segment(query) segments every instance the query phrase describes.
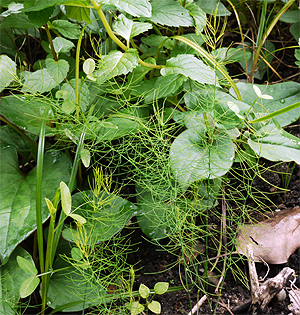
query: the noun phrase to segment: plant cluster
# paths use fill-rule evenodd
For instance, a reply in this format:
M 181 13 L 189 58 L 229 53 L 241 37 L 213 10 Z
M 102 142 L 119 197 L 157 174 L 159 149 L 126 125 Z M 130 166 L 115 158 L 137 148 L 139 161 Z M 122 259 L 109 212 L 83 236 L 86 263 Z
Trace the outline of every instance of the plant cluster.
M 116 299 L 124 299 L 131 314 L 139 314 L 145 307 L 132 297 L 138 295 L 146 300 L 146 309 L 160 314 L 160 305 L 149 298 L 150 290 L 143 284 L 136 293 L 126 279 L 133 271 L 126 263 L 126 253 L 130 252 L 130 246 L 120 233 L 133 217 L 142 231 L 154 243 L 166 238 L 170 241 L 164 248 L 178 256 L 178 264 L 184 264 L 187 275 L 201 291 L 205 291 L 205 283 L 217 265 L 218 258 L 211 266 L 208 262 L 208 248 L 213 245 L 219 256 L 228 249 L 222 247 L 222 238 L 230 234 L 229 246 L 234 246 L 235 232 L 223 223 L 220 229 L 210 224 L 212 215 L 223 220 L 226 214 L 220 214 L 216 207 L 221 199 L 223 204 L 232 200 L 239 208 L 239 215 L 228 209 L 228 220 L 240 224 L 248 215 L 248 196 L 261 206 L 260 198 L 251 188 L 252 179 L 261 173 L 260 159 L 278 162 L 300 163 L 300 140 L 283 129 L 299 118 L 299 83 L 288 81 L 274 85 L 254 84 L 254 78 L 261 80 L 267 71 L 273 70 L 271 63 L 275 50 L 268 38 L 279 19 L 284 22 L 293 17 L 291 32 L 298 40 L 299 11 L 294 0 L 275 3 L 267 15 L 268 1 L 262 1 L 256 44 L 244 41 L 243 24 L 237 13 L 238 1 L 227 2 L 194 0 L 118 0 L 51 0 L 45 1 L 25 0 L 18 3 L 4 0 L 2 4 L 1 23 L 0 88 L 2 92 L 0 107 L 1 130 L 0 137 L 0 226 L 0 276 L 0 313 L 11 315 L 19 306 L 18 301 L 30 295 L 40 284 L 41 312 L 51 307 L 53 311 L 76 311 L 95 306 L 100 310 L 113 311 Z M 230 9 L 237 17 L 242 43 L 233 47 L 221 46 Z M 247 83 L 234 80 L 225 66 L 237 61 L 245 72 Z M 154 289 L 156 295 L 168 291 L 167 283 L 158 283 Z M 26 251 L 21 245 L 34 233 L 33 247 Z M 203 263 L 205 272 L 200 276 L 197 264 Z M 298 60 L 300 49 L 294 52 Z M 203 243 L 207 251 L 200 250 Z

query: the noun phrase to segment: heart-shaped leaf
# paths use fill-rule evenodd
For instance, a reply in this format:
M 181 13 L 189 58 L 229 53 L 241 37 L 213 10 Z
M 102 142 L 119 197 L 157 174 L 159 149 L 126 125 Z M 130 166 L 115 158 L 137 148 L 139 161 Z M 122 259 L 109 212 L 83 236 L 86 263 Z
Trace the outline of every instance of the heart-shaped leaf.
M 215 135 L 210 144 L 207 140 L 203 129 L 199 130 L 192 128 L 184 131 L 176 138 L 171 146 L 170 153 L 170 160 L 172 169 L 177 179 L 185 189 L 193 182 L 199 180 L 217 178 L 227 173 L 231 167 L 234 159 L 235 153 L 234 145 L 229 135 L 220 133 Z
M 0 257 L 2 263 L 6 263 L 9 256 L 16 247 L 36 229 L 36 215 L 35 211 L 36 197 L 36 170 L 35 168 L 25 176 L 19 173 L 18 157 L 15 149 L 10 147 L 0 148 L 1 161 L 0 166 L 0 226 L 1 230 L 0 237 Z M 45 154 L 44 158 L 42 196 L 53 198 L 61 180 L 68 181 L 70 176 L 71 163 L 67 156 L 57 151 Z M 45 201 L 42 211 L 43 222 L 50 216 Z

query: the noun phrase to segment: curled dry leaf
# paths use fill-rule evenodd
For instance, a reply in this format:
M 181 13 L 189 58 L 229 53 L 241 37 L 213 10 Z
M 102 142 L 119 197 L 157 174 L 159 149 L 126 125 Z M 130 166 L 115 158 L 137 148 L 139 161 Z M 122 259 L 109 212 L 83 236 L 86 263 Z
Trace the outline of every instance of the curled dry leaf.
M 255 224 L 241 226 L 238 231 L 237 242 L 237 250 L 238 252 L 247 256 L 247 245 L 251 245 L 253 249 L 253 253 L 255 261 L 264 261 L 271 264 L 279 264 L 286 263 L 290 255 L 294 253 L 300 246 L 300 208 L 298 205 L 297 207 L 284 210 L 276 213 L 270 218 Z

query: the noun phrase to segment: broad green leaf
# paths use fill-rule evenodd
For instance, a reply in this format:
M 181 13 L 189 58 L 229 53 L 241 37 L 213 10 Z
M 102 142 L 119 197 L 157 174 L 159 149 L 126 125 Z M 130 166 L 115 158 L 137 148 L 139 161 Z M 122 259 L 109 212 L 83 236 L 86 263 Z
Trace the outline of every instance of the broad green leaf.
M 140 193 L 137 198 L 137 205 L 141 208 L 142 214 L 137 214 L 137 221 L 143 233 L 150 238 L 155 240 L 159 240 L 167 237 L 171 229 L 170 224 L 168 218 L 168 214 L 173 210 L 169 207 L 173 207 L 160 198 L 153 196 L 149 193 Z
M 69 101 L 70 103 L 71 104 L 66 104 L 64 105 L 68 107 L 62 108 L 68 113 L 70 113 L 75 110 L 76 106 L 76 96 L 75 91 L 76 83 L 76 79 L 72 79 L 68 82 L 62 85 L 60 90 L 56 92 L 56 98 L 61 98 L 65 100 L 63 101 Z M 86 111 L 88 109 L 89 105 L 89 101 L 90 95 L 88 87 L 86 83 L 84 81 L 82 84 L 80 79 L 79 81 L 79 87 L 80 91 L 79 96 L 79 104 L 82 111 Z
M 56 37 L 53 41 L 53 45 L 56 53 L 68 53 L 75 45 L 71 41 L 61 37 Z
M 153 313 L 157 314 L 160 314 L 161 312 L 161 304 L 157 301 L 150 301 L 152 302 L 148 304 L 148 305 L 149 311 L 150 309 Z
M 171 59 L 167 60 L 165 68 L 161 68 L 161 75 L 166 76 L 173 74 L 181 74 L 192 79 L 201 83 L 205 83 L 214 85 L 218 84 L 218 80 L 215 71 L 203 63 L 203 62 L 192 55 L 185 55 L 183 54 Z
M 73 259 L 79 261 L 83 259 L 83 254 L 81 250 L 77 247 L 72 247 L 71 251 L 71 255 Z
M 140 296 L 145 299 L 150 295 L 150 290 L 146 285 L 142 284 L 140 284 L 139 291 Z
M 169 283 L 167 282 L 159 282 L 155 284 L 154 289 L 155 293 L 160 295 L 165 293 L 167 291 L 169 287 Z
M 25 273 L 18 265 L 16 258 L 17 256 L 21 256 L 26 259 L 29 263 L 34 264 L 31 255 L 25 251 L 22 247 L 18 246 L 11 255 L 7 263 L 1 266 L 0 269 L 0 314 L 13 315 L 17 314 L 19 306 L 20 293 L 21 283 L 28 278 L 29 274 Z
M 137 315 L 141 313 L 144 309 L 144 306 L 137 301 L 134 301 L 130 303 L 126 303 L 126 308 L 130 310 L 130 315 Z
M 89 6 L 90 2 L 87 0 L 41 0 L 25 0 L 24 3 L 24 8 L 22 11 L 26 12 L 35 11 L 39 11 L 52 6 L 59 5 L 70 5 L 85 6 Z
M 139 96 L 145 95 L 145 103 L 151 103 L 157 99 L 172 96 L 178 94 L 182 89 L 184 81 L 186 81 L 186 77 L 182 75 L 175 74 L 164 77 L 160 76 L 160 77 L 150 80 L 142 82 L 141 85 L 132 91 L 131 94 Z
M 26 279 L 22 284 L 20 288 L 20 297 L 23 298 L 24 298 L 32 294 L 35 289 L 36 289 L 40 282 L 40 280 L 38 277 L 34 276 L 31 277 Z
M 149 23 L 135 22 L 127 18 L 122 14 L 121 14 L 115 22 L 113 26 L 116 33 L 122 36 L 128 42 L 130 38 L 131 38 L 140 34 L 141 33 L 145 32 L 152 28 L 152 25 Z
M 53 28 L 63 35 L 65 37 L 71 39 L 78 39 L 80 35 L 80 29 L 79 25 L 70 22 L 65 20 L 54 20 L 52 24 L 52 28 Z
M 217 14 L 215 15 L 218 16 L 227 16 L 231 15 L 231 12 L 227 10 L 223 3 L 217 0 L 208 0 L 210 1 L 204 0 L 195 0 L 194 3 L 200 7 L 203 11 L 211 15 Z
M 268 124 L 260 129 L 256 134 L 252 136 L 248 139 L 248 143 L 252 150 L 259 156 L 267 159 L 271 161 L 283 161 L 285 162 L 294 161 L 298 164 L 300 164 L 300 139 L 286 132 L 282 129 L 272 124 Z
M 134 16 L 143 17 L 150 17 L 151 15 L 151 5 L 149 1 L 147 0 L 101 0 L 101 3 L 106 4 L 110 4 L 116 6 L 120 11 L 124 11 L 129 14 Z
M 66 215 L 67 216 L 71 213 L 72 203 L 71 194 L 68 186 L 62 181 L 61 183 L 60 181 L 60 186 L 61 200 L 62 208 L 64 212 Z
M 38 93 L 42 93 L 47 92 L 51 90 L 57 86 L 58 82 L 52 77 L 47 69 L 42 69 L 34 72 L 27 72 L 25 78 L 23 85 L 22 92 L 28 92 L 33 94 Z
M 18 97 L 13 95 L 2 98 L 0 109 L 0 114 L 23 130 L 35 134 L 39 134 L 40 130 L 41 123 L 44 111 L 47 110 L 50 112 L 47 118 L 46 131 L 46 136 L 53 136 L 54 132 L 50 124 L 54 118 L 52 110 L 49 109 L 49 105 L 43 101 L 37 98 L 27 97 Z
M 12 42 L 11 38 L 14 38 L 13 28 L 7 28 L 5 32 L 1 31 L 1 53 L 4 54 L 8 55 L 13 58 L 16 56 L 22 57 L 20 53 L 16 48 L 13 41 Z M 1 24 L 0 26 L 0 31 L 1 29 Z
M 17 256 L 17 262 L 20 268 L 24 271 L 34 276 L 35 276 L 39 273 L 38 272 L 34 264 L 21 256 Z
M 290 32 L 294 37 L 297 42 L 299 42 L 300 36 L 300 22 L 298 22 L 293 24 L 292 24 L 289 30 Z
M 284 82 L 271 85 L 264 85 L 256 84 L 259 88 L 263 94 L 271 95 L 274 98 L 270 100 L 265 99 L 261 100 L 257 100 L 253 107 L 255 113 L 270 114 L 276 111 L 284 108 L 295 103 L 299 102 L 300 96 L 300 84 L 296 82 Z M 257 97 L 256 93 L 253 89 L 253 84 L 248 83 L 238 82 L 237 86 L 241 94 L 243 102 L 244 102 L 250 105 L 254 102 Z M 288 125 L 297 120 L 300 116 L 300 112 L 298 108 L 296 108 L 275 117 L 276 121 L 283 127 Z M 232 88 L 230 91 L 234 96 L 235 94 Z
M 70 267 L 66 270 L 54 273 L 51 277 L 49 284 L 49 289 L 47 295 L 47 305 L 54 309 L 63 308 L 63 312 L 75 312 L 92 306 L 101 304 L 105 302 L 103 297 L 106 293 L 99 283 L 97 283 L 90 279 L 90 272 L 84 275 L 81 271 L 77 270 L 68 263 L 60 258 L 58 258 L 53 266 L 55 270 L 66 267 Z
M 195 181 L 206 179 L 212 179 L 220 177 L 225 174 L 230 170 L 234 159 L 235 153 L 234 145 L 228 135 L 222 133 L 216 134 L 209 144 L 207 141 L 206 135 L 203 130 L 197 130 L 192 128 L 184 131 L 176 138 L 171 146 L 170 153 L 170 157 L 171 167 L 176 178 L 182 186 L 185 189 Z
M 179 2 L 171 0 L 162 0 L 158 1 L 152 2 L 152 16 L 148 19 L 155 23 L 163 25 L 179 27 L 182 26 L 193 26 L 194 22 L 188 10 L 179 4 Z
M 0 238 L 0 258 L 2 263 L 7 262 L 9 256 L 16 247 L 19 244 L 31 234 L 36 228 L 36 215 L 35 210 L 36 196 L 36 170 L 35 168 L 25 176 L 18 172 L 19 167 L 17 154 L 14 148 L 8 147 L 6 148 L 0 148 L 1 159 L 0 168 L 0 227 L 1 231 Z M 62 153 L 57 151 L 44 154 L 42 196 L 53 198 L 59 185 L 60 181 L 68 181 L 71 173 L 71 163 L 68 157 Z M 42 208 L 42 217 L 44 222 L 50 216 L 45 202 Z
M 42 10 L 34 11 L 30 12 L 30 11 L 26 13 L 29 19 L 34 25 L 37 28 L 39 28 L 44 25 L 48 22 L 49 18 L 52 14 L 54 9 L 54 7 L 49 7 Z
M 0 126 L 0 145 L 1 147 L 5 147 L 10 146 L 15 147 L 18 152 L 30 152 L 32 145 L 25 137 L 21 136 L 21 134 L 15 131 L 11 126 L 7 125 L 2 125 L 4 126 Z M 37 138 L 36 136 L 30 134 L 26 134 L 35 142 L 36 142 Z
M 22 13 L 21 12 L 20 10 L 23 9 L 24 5 L 22 3 L 18 3 L 12 2 L 8 4 L 8 10 L 5 11 L 0 14 L 0 17 L 6 17 L 12 14 Z
M 52 77 L 57 83 L 58 84 L 62 82 L 67 76 L 69 69 L 69 65 L 67 61 L 62 59 L 56 61 L 52 58 L 48 57 L 45 62 L 46 62 L 46 66 L 49 73 Z
M 5 18 L 4 19 L 0 24 L 0 29 L 7 28 L 34 28 L 34 24 L 29 20 L 28 16 L 24 13 L 20 13 L 16 14 L 12 14 Z M 3 32 L 2 30 L 1 33 Z
M 107 55 L 99 62 L 98 69 L 94 72 L 94 76 L 97 77 L 97 82 L 102 83 L 116 76 L 126 74 L 134 69 L 138 64 L 138 55 L 136 49 L 129 49 L 124 53 L 117 51 L 112 51 Z
M 279 20 L 289 24 L 299 22 L 300 20 L 299 15 L 300 17 L 300 10 L 298 9 L 296 10 L 291 10 L 284 12 L 282 16 L 281 16 Z
M 17 78 L 16 75 L 16 65 L 14 61 L 12 59 L 5 55 L 0 55 L 0 92 L 7 86 L 15 79 Z
M 91 13 L 92 12 L 90 8 L 86 7 L 76 6 L 66 6 L 66 14 L 68 18 L 74 19 L 78 21 L 79 22 L 85 21 L 87 24 L 91 24 L 92 22 L 90 17 Z M 77 4 L 75 0 L 74 4 Z M 87 2 L 89 6 L 89 1 L 87 1 Z
M 84 226 L 84 232 L 80 233 L 78 230 L 66 229 L 63 232 L 63 237 L 69 241 L 79 240 L 83 237 L 88 244 L 93 244 L 102 242 L 109 239 L 124 227 L 125 225 L 131 217 L 137 214 L 138 208 L 130 202 L 112 193 L 109 194 L 103 191 L 93 193 L 92 191 L 83 191 L 72 196 L 72 203 L 74 208 L 80 207 L 74 213 L 80 215 L 86 219 L 86 222 Z
M 189 12 L 192 17 L 193 17 L 195 26 L 195 32 L 197 35 L 201 34 L 206 23 L 206 15 L 205 13 L 200 7 L 193 3 L 189 3 L 191 4 L 186 5 L 186 10 L 187 8 Z
M 166 36 L 152 34 L 144 38 L 143 36 L 141 39 L 142 43 L 143 43 L 149 46 L 153 46 L 157 47 L 164 41 L 163 47 L 165 47 L 168 49 L 173 49 L 175 45 L 175 42 L 171 39 Z

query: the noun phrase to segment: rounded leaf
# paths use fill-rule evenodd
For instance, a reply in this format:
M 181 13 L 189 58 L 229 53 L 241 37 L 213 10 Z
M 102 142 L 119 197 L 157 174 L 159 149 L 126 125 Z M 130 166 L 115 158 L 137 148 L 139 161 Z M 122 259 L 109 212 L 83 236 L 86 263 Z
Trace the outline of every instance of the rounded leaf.
M 160 303 L 156 301 L 152 301 L 152 302 L 148 304 L 148 308 L 154 313 L 156 314 L 160 314 L 161 312 L 161 305 Z
M 170 157 L 171 166 L 177 179 L 184 189 L 188 188 L 189 185 L 195 181 L 205 179 L 212 179 L 217 178 L 227 173 L 232 166 L 235 154 L 234 144 L 231 140 L 229 135 L 220 133 L 215 135 L 213 139 L 209 143 L 203 130 L 187 129 L 176 138 L 171 146 Z
M 163 294 L 167 291 L 169 287 L 169 283 L 167 282 L 159 282 L 155 284 L 154 289 L 154 290 L 156 294 L 161 294 L 159 295 Z
M 150 292 L 150 290 L 146 285 L 142 284 L 141 284 L 139 288 L 139 293 L 141 297 L 145 299 L 149 296 Z
M 144 310 L 144 306 L 137 301 L 135 301 L 131 303 L 127 303 L 126 306 L 130 311 L 130 313 L 131 315 L 135 315 L 139 314 Z
M 95 61 L 93 59 L 89 58 L 90 59 L 85 60 L 83 64 L 83 70 L 87 75 L 92 74 L 95 69 Z

